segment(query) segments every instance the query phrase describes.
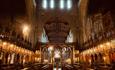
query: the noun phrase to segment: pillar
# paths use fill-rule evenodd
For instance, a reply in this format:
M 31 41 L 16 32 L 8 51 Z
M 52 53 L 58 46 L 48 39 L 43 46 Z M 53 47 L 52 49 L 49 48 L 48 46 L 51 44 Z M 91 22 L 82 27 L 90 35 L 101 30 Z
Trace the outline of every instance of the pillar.
M 11 59 L 10 64 L 13 64 L 14 62 L 15 53 L 12 53 L 11 55 Z
M 73 47 L 71 47 L 71 64 L 73 64 Z
M 42 56 L 41 51 L 41 45 L 40 48 L 40 64 L 42 60 L 41 61 L 41 57 L 42 59 L 41 54 Z

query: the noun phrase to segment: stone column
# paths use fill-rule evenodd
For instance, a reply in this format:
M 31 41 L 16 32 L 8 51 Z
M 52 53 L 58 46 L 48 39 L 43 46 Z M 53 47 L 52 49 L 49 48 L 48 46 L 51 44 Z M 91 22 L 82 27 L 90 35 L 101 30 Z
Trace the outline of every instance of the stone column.
M 62 65 L 61 69 L 63 66 L 63 58 L 62 51 L 62 47 L 60 51 L 61 53 L 61 60 L 60 58 L 61 62 L 61 67 Z
M 11 54 L 10 53 L 8 54 L 7 63 L 10 64 L 11 58 Z
M 24 55 L 21 55 L 21 64 L 23 64 Z
M 5 64 L 8 64 L 8 53 L 6 51 L 5 56 Z
M 14 62 L 15 53 L 12 53 L 11 55 L 11 59 L 10 64 L 13 64 Z
M 3 52 L 3 64 L 5 64 L 5 58 L 6 54 L 7 53 Z
M 40 45 L 40 63 L 42 63 L 42 49 Z
M 71 47 L 71 64 L 73 64 L 73 47 Z

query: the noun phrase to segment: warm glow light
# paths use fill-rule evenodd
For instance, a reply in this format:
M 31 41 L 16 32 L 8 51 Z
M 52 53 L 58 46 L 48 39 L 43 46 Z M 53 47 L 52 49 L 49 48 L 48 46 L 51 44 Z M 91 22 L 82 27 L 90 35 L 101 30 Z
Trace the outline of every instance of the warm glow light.
M 60 52 L 57 50 L 56 49 L 54 57 L 56 58 L 60 58 L 61 56 L 60 57 Z
M 44 62 L 47 63 L 48 61 L 49 60 L 45 59 Z
M 56 58 L 60 58 L 60 55 L 59 54 L 55 54 L 54 57 Z
M 0 40 L 1 43 L 3 41 L 1 40 Z
M 97 51 L 95 50 L 97 49 L 93 48 L 94 53 Z
M 29 55 L 30 58 L 32 56 L 34 52 L 30 51 L 31 50 L 25 49 L 23 48 L 8 42 L 4 42 L 0 41 L 2 42 L 1 47 L 1 49 L 7 52 L 10 52 L 8 51 L 16 53 L 23 55 Z M 13 63 L 13 59 L 12 59 L 10 63 Z M 13 57 L 14 57 L 14 55 L 10 56 Z M 10 57 L 9 55 L 8 60 Z
M 77 53 L 75 54 L 79 54 L 79 51 L 78 50 L 74 51 Z
M 105 44 L 108 46 L 110 46 L 110 43 L 108 42 Z
M 89 63 L 91 63 L 91 59 L 89 59 Z
M 50 51 L 53 51 L 53 46 L 51 46 L 47 49 Z
M 95 48 L 88 49 L 82 52 L 81 55 L 87 55 L 94 54 L 100 52 L 111 51 L 112 47 L 113 49 L 115 45 L 113 45 L 115 42 L 114 40 L 114 42 L 110 41 L 111 42 L 106 42 L 98 45 L 96 46 L 95 47 Z M 105 59 L 105 57 L 102 58 Z
M 18 51 L 20 54 L 21 49 L 19 47 Z
M 103 48 L 103 45 L 100 45 L 100 48 Z
M 94 52 L 93 51 L 92 49 L 88 50 L 90 51 L 90 54 Z
M 67 59 L 66 62 L 70 64 L 71 63 L 71 59 Z
M 15 45 L 11 44 L 10 47 L 13 48 L 13 46 Z
M 106 57 L 104 55 L 103 60 L 106 61 Z
M 23 29 L 22 30 L 24 37 L 27 37 L 29 35 L 30 29 L 29 25 L 23 25 Z
M 3 42 L 3 45 L 7 45 L 7 43 L 5 42 Z

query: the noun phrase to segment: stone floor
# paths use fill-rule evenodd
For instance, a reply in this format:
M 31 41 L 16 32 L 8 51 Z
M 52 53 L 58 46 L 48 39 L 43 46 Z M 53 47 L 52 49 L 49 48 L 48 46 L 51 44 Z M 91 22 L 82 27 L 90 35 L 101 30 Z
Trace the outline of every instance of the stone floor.
M 27 64 L 23 65 L 19 64 L 15 65 L 17 64 L 11 65 L 2 65 L 0 68 L 0 70 L 56 70 L 56 66 L 54 69 L 53 65 L 49 64 L 42 64 L 37 63 L 33 64 Z M 100 66 L 102 65 L 94 66 L 92 67 L 87 64 L 86 66 L 86 64 L 78 65 L 72 65 L 66 64 L 61 66 L 57 69 L 60 70 L 115 70 L 114 65 L 113 67 L 109 66 Z

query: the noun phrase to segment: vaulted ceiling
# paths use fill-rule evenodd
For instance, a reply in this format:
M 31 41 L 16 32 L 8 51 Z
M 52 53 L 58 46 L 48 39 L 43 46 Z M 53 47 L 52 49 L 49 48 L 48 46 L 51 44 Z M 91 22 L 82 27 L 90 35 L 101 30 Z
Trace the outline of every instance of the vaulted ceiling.
M 18 15 L 24 15 L 26 12 L 26 5 L 25 0 L 0 0 L 0 15 L 6 14 L 9 15 L 13 15 L 11 14 Z
M 68 23 L 69 27 L 70 25 L 70 29 L 68 32 L 67 30 L 68 33 L 66 33 L 69 35 L 69 32 L 71 30 L 73 34 L 74 35 L 76 35 L 74 37 L 77 35 L 76 33 L 79 28 L 77 27 L 79 27 L 78 20 L 78 0 L 72 0 L 73 2 L 73 7 L 69 10 L 56 8 L 54 9 L 43 9 L 42 5 L 40 4 L 42 4 L 42 0 L 36 0 L 37 7 L 36 5 L 37 11 L 36 9 L 37 17 L 37 23 L 39 26 L 39 30 L 41 30 L 41 31 L 38 32 L 42 32 L 42 29 L 43 29 L 47 22 L 54 21 L 51 23 L 55 23 L 56 24 L 64 22 L 65 24 L 65 22 Z M 67 36 L 66 34 L 66 37 L 64 37 L 65 41 L 67 38 Z M 51 35 L 50 37 L 48 33 L 48 37 L 51 39 Z M 76 38 L 74 38 L 74 42 L 75 40 L 76 42 Z M 58 40 L 57 39 L 55 36 L 56 39 L 54 40 Z M 46 30 L 47 31 L 47 28 L 45 28 Z M 58 22 L 58 23 L 55 22 L 59 21 Z M 61 29 L 60 27 L 62 26 L 58 27 Z M 62 39 L 64 38 L 59 38 Z M 67 27 L 66 29 L 68 29 Z M 49 32 L 45 32 L 47 33 Z M 63 37 L 63 34 L 62 35 Z

